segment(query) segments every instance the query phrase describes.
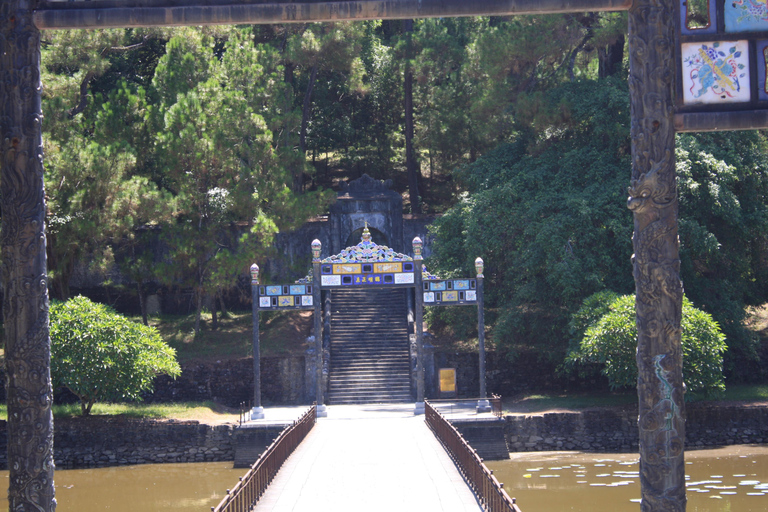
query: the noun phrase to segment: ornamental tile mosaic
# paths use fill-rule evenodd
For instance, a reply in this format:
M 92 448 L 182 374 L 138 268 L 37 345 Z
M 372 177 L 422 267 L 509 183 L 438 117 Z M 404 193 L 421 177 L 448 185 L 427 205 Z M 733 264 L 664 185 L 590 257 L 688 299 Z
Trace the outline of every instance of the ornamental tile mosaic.
M 684 104 L 720 104 L 750 101 L 749 53 L 747 41 L 723 42 L 685 43 L 681 45 Z
M 323 263 L 331 263 L 335 264 L 352 263 L 393 262 L 413 261 L 413 258 L 404 254 L 395 252 L 394 250 L 386 246 L 381 246 L 376 244 L 372 241 L 370 232 L 366 225 L 362 237 L 361 242 L 354 246 L 348 247 L 340 252 L 338 255 L 332 256 L 322 260 Z
M 768 0 L 726 0 L 724 3 L 724 15 L 725 31 L 730 33 L 743 32 L 765 31 L 768 30 Z

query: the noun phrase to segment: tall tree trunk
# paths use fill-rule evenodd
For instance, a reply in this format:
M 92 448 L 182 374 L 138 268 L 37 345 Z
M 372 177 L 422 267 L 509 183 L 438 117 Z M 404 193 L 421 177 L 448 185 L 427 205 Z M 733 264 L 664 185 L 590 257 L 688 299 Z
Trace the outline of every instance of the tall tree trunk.
M 217 295 L 214 296 L 211 301 L 212 326 L 212 330 L 214 331 L 218 330 L 218 326 L 217 305 Z
M 413 107 L 413 75 L 410 62 L 412 50 L 411 45 L 411 34 L 413 30 L 413 19 L 403 20 L 403 27 L 406 34 L 406 61 L 404 75 L 404 103 L 405 125 L 406 165 L 409 187 L 409 198 L 411 206 L 411 213 L 421 213 L 421 206 L 419 188 L 419 167 L 417 162 L 413 145 L 414 130 Z
M 43 175 L 43 158 L 40 65 L 40 33 L 33 23 L 32 16 L 38 2 L 26 0 L 6 0 L 0 4 L 0 195 L 2 199 L 2 271 L 7 413 L 8 510 L 50 512 L 56 509 L 54 484 L 52 390 L 50 371 L 49 301 L 47 289 L 45 219 L 46 208 Z
M 221 317 L 224 318 L 229 318 L 228 310 L 227 310 L 223 295 L 223 294 L 220 290 L 219 295 L 219 300 L 221 313 Z
M 675 36 L 675 0 L 636 0 L 629 12 L 632 173 L 628 204 L 634 216 L 633 270 L 636 287 L 636 308 L 638 336 L 637 356 L 639 412 L 638 416 L 641 494 L 641 511 L 684 512 L 686 507 L 684 451 L 685 427 L 684 390 L 682 376 L 681 317 L 683 290 L 679 274 L 680 266 L 678 240 L 678 205 L 675 176 L 674 92 L 676 79 L 674 58 Z
M 202 287 L 197 287 L 195 292 L 196 296 L 196 309 L 194 329 L 195 335 L 200 334 L 201 322 L 202 304 L 203 292 Z
M 299 140 L 300 157 L 304 160 L 306 149 L 306 136 L 308 123 L 311 112 L 311 98 L 317 75 L 318 69 L 318 62 L 316 61 L 312 68 L 304 99 L 302 110 L 302 116 Z M 301 192 L 303 188 L 303 165 L 302 168 L 297 170 L 294 174 L 293 190 L 297 193 Z
M 145 326 L 148 326 L 148 319 L 146 299 L 145 292 L 143 285 L 140 279 L 137 279 L 137 291 L 139 299 L 140 308 L 142 316 L 142 321 Z
M 612 75 L 621 70 L 621 65 L 623 61 L 625 41 L 624 35 L 621 35 L 614 43 L 607 46 L 607 47 L 598 49 L 598 61 L 599 65 L 598 70 L 598 74 L 599 78 L 605 78 Z

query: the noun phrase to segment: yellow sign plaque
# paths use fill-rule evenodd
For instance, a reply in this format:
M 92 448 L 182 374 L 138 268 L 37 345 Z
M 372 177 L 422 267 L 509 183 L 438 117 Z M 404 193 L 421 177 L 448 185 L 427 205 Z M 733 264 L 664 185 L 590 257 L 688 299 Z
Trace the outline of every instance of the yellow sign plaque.
M 294 296 L 279 296 L 278 299 L 278 306 L 283 307 L 287 307 L 294 306 Z
M 374 273 L 397 273 L 402 272 L 402 263 L 398 262 L 389 262 L 385 263 L 374 263 Z
M 453 368 L 441 368 L 439 371 L 440 393 L 456 393 L 456 370 Z
M 361 273 L 361 264 L 333 264 L 333 274 L 357 274 Z

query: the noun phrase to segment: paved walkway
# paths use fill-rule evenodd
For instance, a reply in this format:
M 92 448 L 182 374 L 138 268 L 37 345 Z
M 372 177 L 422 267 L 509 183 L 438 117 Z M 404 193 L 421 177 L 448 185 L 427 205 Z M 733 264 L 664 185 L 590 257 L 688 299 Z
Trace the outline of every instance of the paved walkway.
M 295 512 L 325 511 L 344 512 L 376 511 L 417 512 L 439 511 L 458 512 L 482 510 L 460 473 L 425 423 L 423 415 L 413 416 L 413 403 L 394 406 L 328 406 L 328 417 L 319 419 L 312 431 L 287 461 L 257 505 L 256 511 Z

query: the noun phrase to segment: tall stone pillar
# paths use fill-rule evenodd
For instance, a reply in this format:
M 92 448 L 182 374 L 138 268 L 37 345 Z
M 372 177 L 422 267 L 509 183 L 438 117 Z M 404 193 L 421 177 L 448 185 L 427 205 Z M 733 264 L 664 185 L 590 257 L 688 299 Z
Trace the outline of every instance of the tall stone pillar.
M 321 302 L 321 275 L 320 266 L 321 262 L 320 258 L 322 245 L 320 241 L 316 239 L 311 243 L 313 270 L 313 298 L 314 314 L 313 312 L 316 359 L 316 413 L 318 417 L 327 417 L 327 410 L 324 404 L 324 396 L 323 389 L 324 385 L 323 372 L 323 337 L 322 320 L 321 316 L 323 310 Z
M 631 101 L 632 176 L 628 204 L 634 215 L 633 269 L 636 286 L 636 305 L 638 336 L 637 362 L 638 370 L 640 474 L 643 511 L 684 511 L 686 507 L 684 457 L 685 419 L 683 396 L 681 334 L 682 285 L 679 274 L 678 231 L 678 206 L 675 180 L 674 131 L 673 125 L 675 82 L 674 48 L 675 44 L 675 0 L 635 0 L 629 14 L 630 89 Z
M 52 393 L 50 374 L 50 338 L 49 334 L 45 228 L 45 199 L 44 195 L 40 63 L 40 35 L 31 19 L 37 2 L 33 0 L 6 0 L 0 3 L 0 153 L 2 208 L 2 275 L 4 295 L 3 311 L 4 321 L 8 423 L 9 510 L 53 511 L 56 507 L 54 492 Z
M 259 266 L 255 263 L 250 266 L 252 294 L 252 321 L 253 325 L 252 342 L 253 359 L 254 381 L 254 390 L 253 405 L 250 414 L 250 420 L 264 419 L 264 411 L 261 402 L 261 376 L 260 367 L 259 310 L 260 306 L 259 301 Z
M 423 258 L 422 253 L 423 243 L 419 237 L 415 237 L 412 243 L 414 254 L 414 273 L 415 295 L 415 330 L 417 357 L 417 366 L 416 370 L 417 382 L 417 394 L 414 414 L 424 414 L 425 410 L 425 393 L 423 341 L 423 311 L 424 307 L 423 296 L 424 295 L 422 282 L 423 276 L 422 266 L 423 262 Z

